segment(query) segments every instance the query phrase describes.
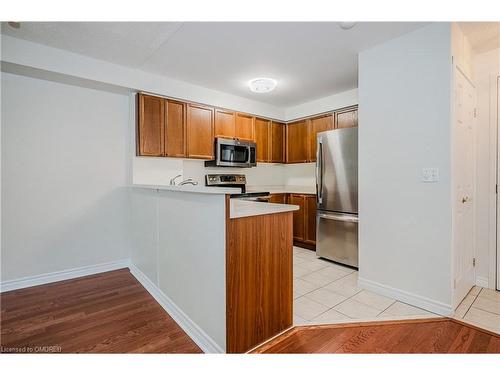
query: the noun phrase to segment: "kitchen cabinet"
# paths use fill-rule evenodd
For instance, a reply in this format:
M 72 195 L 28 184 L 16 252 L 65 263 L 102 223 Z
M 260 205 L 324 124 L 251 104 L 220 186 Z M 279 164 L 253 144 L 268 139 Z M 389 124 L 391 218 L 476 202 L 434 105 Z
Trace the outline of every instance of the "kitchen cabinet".
M 317 133 L 325 131 L 334 129 L 333 122 L 333 116 L 334 115 L 330 114 L 325 115 L 313 118 L 310 120 L 309 133 L 309 155 L 308 160 L 312 162 L 316 161 L 317 141 Z
M 187 108 L 187 157 L 191 158 L 208 159 L 213 159 L 214 145 L 214 109 L 210 107 L 206 106 L 188 103 Z
M 242 113 L 236 113 L 235 130 L 235 138 L 243 140 L 248 140 L 255 141 L 254 124 L 254 117 L 250 115 Z
M 255 139 L 257 146 L 257 153 L 256 158 L 257 162 L 270 162 L 271 142 L 272 137 L 271 130 L 271 121 L 263 119 L 257 118 L 255 120 Z
M 308 161 L 309 157 L 309 129 L 308 120 L 295 121 L 297 122 L 288 123 L 286 126 L 286 163 L 304 163 Z
M 165 100 L 165 155 L 172 157 L 186 157 L 186 103 L 172 100 Z
M 306 195 L 305 198 L 305 209 L 304 222 L 305 226 L 304 235 L 304 242 L 308 244 L 315 245 L 316 243 L 316 195 Z
M 185 157 L 203 159 L 213 159 L 214 137 L 235 138 L 257 142 L 257 162 L 282 163 L 299 163 L 316 162 L 316 137 L 319 132 L 358 126 L 358 106 L 349 107 L 333 112 L 287 123 L 283 123 L 255 117 L 249 114 L 193 103 L 186 102 L 140 93 L 138 97 L 138 115 L 136 145 L 136 155 L 141 156 L 150 156 Z
M 269 203 L 286 204 L 287 202 L 287 194 L 285 193 L 276 193 L 270 195 Z
M 137 148 L 136 152 L 138 156 L 164 156 L 165 152 L 164 138 L 165 124 L 165 104 L 163 98 L 148 95 L 140 94 L 138 96 L 138 116 L 137 139 Z
M 304 195 L 298 194 L 289 194 L 288 203 L 292 205 L 296 205 L 299 206 L 299 210 L 293 211 L 293 237 L 294 241 L 304 241 L 304 228 L 305 230 L 304 222 L 305 206 L 305 202 Z
M 285 124 L 273 121 L 272 120 L 270 127 L 270 135 L 271 139 L 270 144 L 270 162 L 275 163 L 285 163 Z
M 220 109 L 215 109 L 215 137 L 235 138 L 235 119 L 236 117 L 234 112 Z
M 299 210 L 293 212 L 293 234 L 294 244 L 311 249 L 314 249 L 316 244 L 316 196 L 309 194 L 288 194 L 288 204 L 296 205 L 300 207 Z
M 354 127 L 358 127 L 358 111 L 357 107 L 351 108 L 335 112 L 335 128 L 338 129 Z

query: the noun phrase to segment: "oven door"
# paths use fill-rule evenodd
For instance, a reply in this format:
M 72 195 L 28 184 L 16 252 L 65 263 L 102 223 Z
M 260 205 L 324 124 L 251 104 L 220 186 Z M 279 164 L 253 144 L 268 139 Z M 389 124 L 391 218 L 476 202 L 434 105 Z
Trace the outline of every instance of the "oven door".
M 244 142 L 236 140 L 222 139 L 217 139 L 216 146 L 216 162 L 217 166 L 240 167 L 250 167 L 255 165 L 255 147 L 253 142 Z

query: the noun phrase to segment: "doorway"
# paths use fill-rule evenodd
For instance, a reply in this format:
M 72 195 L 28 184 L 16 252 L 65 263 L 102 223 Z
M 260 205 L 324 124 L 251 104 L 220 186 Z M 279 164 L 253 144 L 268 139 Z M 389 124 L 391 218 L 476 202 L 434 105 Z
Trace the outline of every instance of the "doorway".
M 474 114 L 476 102 L 475 87 L 466 75 L 456 65 L 455 70 L 455 110 L 453 151 L 455 164 L 454 169 L 454 200 L 453 205 L 455 225 L 454 240 L 456 252 L 454 272 L 455 306 L 459 304 L 475 284 L 474 255 L 474 184 L 475 168 L 474 145 Z

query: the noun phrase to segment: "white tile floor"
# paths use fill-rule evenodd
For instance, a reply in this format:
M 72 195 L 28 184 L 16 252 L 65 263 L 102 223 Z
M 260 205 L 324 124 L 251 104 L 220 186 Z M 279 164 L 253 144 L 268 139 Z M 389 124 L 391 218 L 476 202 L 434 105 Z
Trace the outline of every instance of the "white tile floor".
M 455 312 L 454 318 L 494 332 L 500 333 L 500 292 L 489 289 L 474 287 L 464 299 Z
M 315 252 L 294 246 L 294 325 L 300 325 L 362 321 L 437 317 L 437 315 L 422 309 L 358 288 L 357 284 L 358 272 L 353 269 L 325 260 L 316 257 Z

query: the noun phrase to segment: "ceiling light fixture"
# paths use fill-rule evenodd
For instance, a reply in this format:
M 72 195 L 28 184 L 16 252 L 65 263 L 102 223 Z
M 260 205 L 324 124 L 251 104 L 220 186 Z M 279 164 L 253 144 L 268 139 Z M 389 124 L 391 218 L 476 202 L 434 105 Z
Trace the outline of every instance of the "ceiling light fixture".
M 248 84 L 251 91 L 257 93 L 266 93 L 272 91 L 276 88 L 277 84 L 277 81 L 273 79 L 269 78 L 256 78 L 251 80 Z
M 9 20 L 8 25 L 11 27 L 15 29 L 20 29 L 20 22 L 16 22 L 10 21 Z
M 348 30 L 354 27 L 357 23 L 355 22 L 340 22 L 339 26 L 341 26 L 339 27 L 345 30 Z

